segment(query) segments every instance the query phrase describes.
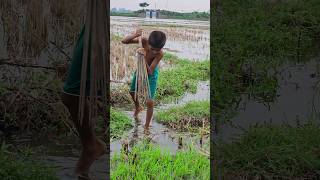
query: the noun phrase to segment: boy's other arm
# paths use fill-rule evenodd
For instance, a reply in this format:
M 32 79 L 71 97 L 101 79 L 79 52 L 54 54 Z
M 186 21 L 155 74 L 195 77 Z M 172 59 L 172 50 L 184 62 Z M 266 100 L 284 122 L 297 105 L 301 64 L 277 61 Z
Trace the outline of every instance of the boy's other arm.
M 148 74 L 152 74 L 155 68 L 159 63 L 162 58 L 163 58 L 164 54 L 162 51 L 157 57 L 156 56 L 152 63 L 148 69 Z

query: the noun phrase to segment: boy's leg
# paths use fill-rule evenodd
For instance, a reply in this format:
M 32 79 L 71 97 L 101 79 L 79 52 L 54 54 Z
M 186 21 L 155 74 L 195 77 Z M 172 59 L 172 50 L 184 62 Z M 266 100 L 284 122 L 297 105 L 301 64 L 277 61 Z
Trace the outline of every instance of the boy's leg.
M 136 72 L 135 72 L 131 82 L 130 90 L 130 94 L 132 98 L 133 102 L 134 100 L 135 108 L 134 116 L 136 119 L 138 115 L 143 109 L 140 105 L 138 100 L 136 100 L 135 95 L 135 88 L 136 76 Z
M 152 119 L 153 114 L 154 100 L 155 95 L 157 86 L 158 73 L 158 69 L 157 66 L 152 75 L 148 75 L 150 90 L 150 96 L 147 100 L 146 102 L 147 108 L 146 121 L 145 126 L 145 130 L 148 130 L 150 125 L 150 123 Z
M 79 97 L 66 94 L 63 94 L 63 102 L 67 107 L 70 113 L 72 121 L 77 129 L 82 145 L 82 149 L 80 157 L 77 164 L 76 171 L 77 174 L 87 174 L 89 171 L 89 169 L 93 162 L 98 158 L 105 153 L 106 149 L 106 147 L 105 143 L 96 137 L 93 127 L 89 125 L 89 117 L 87 103 L 85 109 L 83 122 L 81 126 L 78 120 Z
M 152 99 L 148 99 L 146 102 L 147 106 L 146 121 L 145 125 L 145 129 L 148 129 L 150 125 L 151 120 L 153 115 L 153 109 L 154 103 Z
M 135 108 L 134 117 L 137 117 L 140 111 L 141 112 L 143 109 L 140 105 L 138 100 L 135 99 L 135 93 L 134 92 L 130 92 L 130 94 L 132 98 L 133 102 L 134 100 Z

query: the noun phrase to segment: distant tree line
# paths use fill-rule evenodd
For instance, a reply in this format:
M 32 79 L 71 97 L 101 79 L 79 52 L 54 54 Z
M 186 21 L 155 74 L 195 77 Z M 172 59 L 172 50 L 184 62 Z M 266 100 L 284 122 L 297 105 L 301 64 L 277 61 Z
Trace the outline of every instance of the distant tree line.
M 193 12 L 183 13 L 171 11 L 164 10 L 160 10 L 160 14 L 159 18 L 168 19 L 180 19 L 199 20 L 209 20 L 210 18 L 210 16 L 209 12 Z M 145 17 L 145 13 L 146 11 L 144 8 L 143 10 L 139 10 L 125 13 L 121 12 L 110 12 L 111 16 L 118 16 L 137 17 Z

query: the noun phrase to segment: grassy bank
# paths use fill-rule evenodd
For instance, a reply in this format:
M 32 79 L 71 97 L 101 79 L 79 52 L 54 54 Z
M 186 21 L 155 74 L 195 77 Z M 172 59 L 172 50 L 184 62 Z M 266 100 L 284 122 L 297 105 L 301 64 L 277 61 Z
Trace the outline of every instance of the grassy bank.
M 46 165 L 45 164 L 33 161 L 32 158 L 21 155 L 15 154 L 4 148 L 4 144 L 3 144 L 0 150 L 0 176 L 2 180 L 13 180 L 11 179 L 18 180 L 58 180 L 58 178 L 55 174 L 55 172 L 53 168 Z
M 162 150 L 158 147 L 151 144 L 143 143 L 134 147 L 128 155 L 122 154 L 118 154 L 113 157 L 111 163 L 111 179 L 168 179 L 209 179 L 210 173 L 210 164 L 209 159 L 193 150 L 187 151 L 179 151 L 176 155 L 172 155 L 167 152 Z
M 186 59 L 181 59 L 171 54 L 165 54 L 164 60 L 168 63 L 172 64 L 172 67 L 159 72 L 158 87 L 156 95 L 156 100 L 162 103 L 171 101 L 181 97 L 186 92 L 190 92 L 195 93 L 197 88 L 197 82 L 200 81 L 209 80 L 209 74 L 210 70 L 209 65 L 209 61 L 204 61 L 196 62 L 190 61 Z
M 209 123 L 210 113 L 210 109 L 209 111 L 210 106 L 209 101 L 194 101 L 182 106 L 174 107 L 170 109 L 164 111 L 158 112 L 155 115 L 155 120 L 156 120 L 161 123 L 165 124 L 172 128 L 180 131 L 184 131 L 193 132 L 198 131 L 199 128 L 203 128 L 207 130 L 209 132 L 210 127 Z
M 133 127 L 131 119 L 123 112 L 120 111 L 113 108 L 111 108 L 110 113 L 111 120 L 110 123 L 110 139 L 117 138 L 121 137 L 124 133 L 125 132 L 129 130 L 129 129 Z
M 319 153 L 320 151 L 320 128 L 312 124 L 305 125 L 296 128 L 290 127 L 283 127 L 263 126 L 251 128 L 248 132 L 239 138 L 239 140 L 231 144 L 221 143 L 214 146 L 215 151 L 215 155 L 221 162 L 220 166 L 223 176 L 229 178 L 256 179 L 254 178 L 263 179 L 278 179 L 289 179 L 300 178 L 311 179 L 319 177 L 320 159 Z
M 320 37 L 320 2 L 316 0 L 298 1 L 293 0 L 285 1 L 253 0 L 237 1 L 235 0 L 215 2 L 211 21 L 215 24 L 211 30 L 211 39 L 212 69 L 211 73 L 212 81 L 212 99 L 214 99 L 215 112 L 214 114 L 219 120 L 231 112 L 224 113 L 235 107 L 239 99 L 240 94 L 251 94 L 253 98 L 261 99 L 269 102 L 274 100 L 278 83 L 276 79 L 277 68 L 281 65 L 286 63 L 300 61 L 307 58 L 315 47 L 315 43 Z

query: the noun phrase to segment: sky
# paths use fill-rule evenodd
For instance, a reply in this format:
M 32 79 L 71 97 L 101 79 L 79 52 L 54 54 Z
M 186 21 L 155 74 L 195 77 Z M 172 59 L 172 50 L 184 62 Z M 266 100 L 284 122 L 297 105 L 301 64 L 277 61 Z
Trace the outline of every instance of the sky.
M 147 2 L 149 4 L 148 8 L 154 8 L 173 11 L 182 12 L 203 11 L 209 11 L 210 7 L 210 0 L 160 0 L 110 0 L 110 7 L 113 8 L 123 8 L 133 10 L 137 10 L 142 8 L 140 6 L 139 8 L 139 3 Z

